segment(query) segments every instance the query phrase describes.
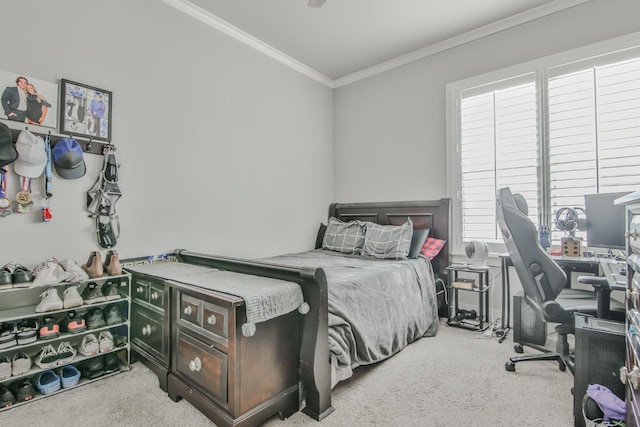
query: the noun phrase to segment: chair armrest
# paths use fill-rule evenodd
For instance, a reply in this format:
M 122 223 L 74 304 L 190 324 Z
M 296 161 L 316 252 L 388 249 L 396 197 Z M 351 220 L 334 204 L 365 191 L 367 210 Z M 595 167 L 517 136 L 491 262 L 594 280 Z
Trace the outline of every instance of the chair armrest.
M 606 277 L 594 276 L 579 276 L 577 279 L 579 283 L 590 284 L 592 285 L 596 293 L 597 299 L 597 318 L 610 319 L 610 295 L 612 290 L 626 290 L 625 286 L 615 284 L 612 286 L 609 282 Z

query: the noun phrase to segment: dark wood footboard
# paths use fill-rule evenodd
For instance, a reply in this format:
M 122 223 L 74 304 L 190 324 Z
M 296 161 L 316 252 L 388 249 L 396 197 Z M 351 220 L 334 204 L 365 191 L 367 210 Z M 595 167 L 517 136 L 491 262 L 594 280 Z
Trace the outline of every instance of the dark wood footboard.
M 233 258 L 216 256 L 182 250 L 176 250 L 175 254 L 179 261 L 223 270 L 272 278 L 299 283 L 302 290 L 305 302 L 309 305 L 309 312 L 300 316 L 302 324 L 302 331 L 300 353 L 300 377 L 306 397 L 306 405 L 302 411 L 316 420 L 321 420 L 334 411 L 331 405 L 331 377 L 328 332 L 328 316 L 327 283 L 324 271 L 320 268 L 302 267 L 301 269 L 278 265 Z

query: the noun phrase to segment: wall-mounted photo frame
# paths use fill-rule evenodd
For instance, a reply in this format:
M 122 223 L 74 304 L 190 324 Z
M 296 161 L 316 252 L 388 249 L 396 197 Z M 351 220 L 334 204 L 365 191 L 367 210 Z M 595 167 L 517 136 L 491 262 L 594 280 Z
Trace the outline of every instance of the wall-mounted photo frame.
M 112 92 L 62 78 L 60 92 L 60 133 L 86 137 L 97 140 L 111 141 Z
M 56 128 L 58 121 L 57 117 L 58 109 L 58 84 L 44 81 L 22 74 L 0 70 L 0 86 L 2 106 L 3 110 L 0 114 L 1 119 L 14 123 L 22 123 L 52 128 Z

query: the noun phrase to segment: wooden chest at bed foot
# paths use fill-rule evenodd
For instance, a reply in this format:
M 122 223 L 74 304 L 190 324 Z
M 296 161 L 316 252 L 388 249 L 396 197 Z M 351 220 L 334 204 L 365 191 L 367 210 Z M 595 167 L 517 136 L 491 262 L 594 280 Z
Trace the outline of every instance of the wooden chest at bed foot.
M 242 334 L 242 326 L 246 321 L 245 303 L 242 298 L 206 290 L 181 287 L 173 289 L 172 304 L 175 308 L 175 327 L 171 332 L 171 367 L 168 379 L 168 395 L 173 400 L 186 399 L 219 426 L 255 426 L 276 415 L 285 418 L 299 410 L 299 391 L 297 375 L 298 343 L 298 324 L 295 312 L 257 324 L 255 334 L 249 338 Z

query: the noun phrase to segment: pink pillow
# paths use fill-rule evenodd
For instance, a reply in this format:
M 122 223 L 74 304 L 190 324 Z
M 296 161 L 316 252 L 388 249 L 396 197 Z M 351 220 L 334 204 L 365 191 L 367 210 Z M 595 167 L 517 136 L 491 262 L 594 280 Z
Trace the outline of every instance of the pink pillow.
M 436 257 L 447 242 L 444 240 L 428 237 L 425 242 L 420 251 L 420 255 L 430 260 Z

